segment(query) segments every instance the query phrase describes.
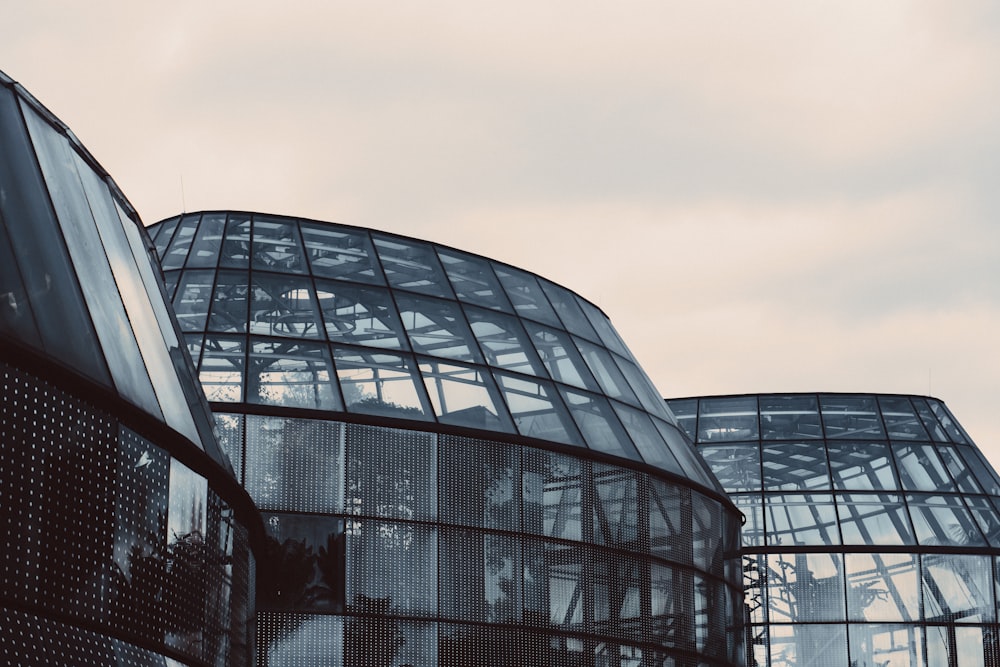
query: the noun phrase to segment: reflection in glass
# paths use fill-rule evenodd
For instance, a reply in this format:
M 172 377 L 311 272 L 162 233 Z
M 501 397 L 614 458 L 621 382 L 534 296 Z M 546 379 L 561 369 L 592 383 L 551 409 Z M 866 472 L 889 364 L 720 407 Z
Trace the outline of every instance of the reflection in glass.
M 332 384 L 333 372 L 327 346 L 296 341 L 254 340 L 250 352 L 247 377 L 247 402 L 254 403 L 329 410 L 342 410 L 341 400 Z
M 350 412 L 399 417 L 411 419 L 429 419 L 429 409 L 425 407 L 420 384 L 415 379 L 411 359 L 394 354 L 360 349 L 334 347 L 334 360 L 346 408 Z
M 419 361 L 419 368 L 428 394 L 438 420 L 444 423 L 498 431 L 514 432 L 513 425 L 508 420 L 506 411 L 497 410 L 500 399 L 492 377 L 481 369 L 445 363 L 424 358 Z

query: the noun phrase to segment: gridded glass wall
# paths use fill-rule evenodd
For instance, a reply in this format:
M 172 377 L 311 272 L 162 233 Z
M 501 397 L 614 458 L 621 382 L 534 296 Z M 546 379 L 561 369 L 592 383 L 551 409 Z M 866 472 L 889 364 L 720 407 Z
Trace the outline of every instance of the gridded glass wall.
M 738 523 L 725 499 L 661 478 L 659 474 L 496 440 L 287 416 L 221 413 L 216 416 L 231 456 L 240 463 L 246 487 L 265 514 L 271 552 L 258 578 L 259 648 L 261 665 L 445 665 L 449 667 L 488 665 L 645 666 L 742 664 L 742 593 L 739 570 Z
M 1000 589 L 1000 479 L 941 401 L 919 396 L 792 394 L 670 400 L 669 406 L 747 519 L 743 531 L 746 603 L 750 621 L 750 664 L 773 667 L 855 665 L 943 667 L 1000 665 L 997 593 Z
M 673 417 L 604 314 L 587 301 L 542 278 L 490 260 L 426 242 L 347 226 L 277 216 L 231 212 L 204 212 L 164 220 L 150 228 L 177 316 L 208 399 L 215 404 L 241 403 L 346 413 L 364 417 L 384 417 L 508 434 L 569 445 L 649 465 L 723 492 L 675 426 Z
M 250 557 L 246 529 L 237 522 L 232 509 L 202 477 L 151 441 L 121 424 L 114 416 L 21 369 L 0 362 L 0 572 L 0 651 L 6 664 L 59 664 L 141 666 L 166 664 L 167 655 L 191 665 L 246 665 L 252 602 Z

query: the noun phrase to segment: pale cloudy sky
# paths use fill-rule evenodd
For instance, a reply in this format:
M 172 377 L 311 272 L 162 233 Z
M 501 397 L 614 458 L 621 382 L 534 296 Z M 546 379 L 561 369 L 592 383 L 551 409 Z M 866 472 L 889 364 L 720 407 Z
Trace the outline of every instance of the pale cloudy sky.
M 412 235 L 501 259 L 564 284 L 603 307 L 665 396 L 774 391 L 869 391 L 932 394 L 944 399 L 996 465 L 1000 462 L 1000 6 L 993 2 L 850 1 L 446 2 L 74 2 L 2 0 L 1 66 L 67 123 L 115 178 L 148 224 L 185 209 L 235 208 L 314 217 Z

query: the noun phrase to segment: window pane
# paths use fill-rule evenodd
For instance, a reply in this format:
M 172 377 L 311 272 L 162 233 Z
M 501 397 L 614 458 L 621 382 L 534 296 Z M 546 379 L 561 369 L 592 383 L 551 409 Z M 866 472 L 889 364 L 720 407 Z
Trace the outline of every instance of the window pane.
M 331 341 L 356 344 L 369 347 L 391 349 L 409 349 L 405 333 L 387 290 L 370 287 L 361 287 L 321 280 L 316 280 L 317 295 L 327 336 Z
M 218 212 L 213 214 L 204 214 L 187 261 L 187 268 L 215 268 L 217 263 L 225 231 L 226 215 Z
M 545 372 L 523 328 L 516 318 L 500 313 L 469 307 L 464 309 L 472 330 L 476 338 L 488 364 L 495 367 L 536 376 L 545 377 Z
M 340 399 L 331 383 L 333 374 L 328 350 L 325 345 L 305 343 L 294 341 L 269 341 L 257 340 L 252 342 L 249 364 L 247 395 L 246 402 L 261 404 L 329 410 L 342 410 Z
M 896 490 L 900 488 L 893 468 L 888 446 L 884 443 L 842 443 L 830 442 L 828 446 L 834 488 L 849 490 Z
M 486 308 L 511 312 L 511 307 L 489 263 L 483 259 L 438 247 L 437 252 L 457 297 L 464 302 L 478 305 Z
M 347 481 L 346 512 L 358 516 L 430 521 L 436 519 L 436 443 L 435 434 L 352 424 L 347 426 Z
M 554 326 L 560 326 L 560 322 L 538 282 L 535 276 L 512 267 L 494 264 L 494 269 L 518 315 Z
M 346 407 L 349 412 L 424 420 L 431 419 L 430 413 L 414 375 L 413 364 L 409 358 L 383 352 L 334 347 L 334 361 Z
M 766 440 L 777 439 L 788 439 L 823 438 L 823 433 L 819 415 L 818 402 L 816 396 L 791 396 L 760 396 L 760 419 L 761 437 Z
M 481 369 L 444 363 L 422 358 L 419 362 L 419 369 L 436 415 L 442 423 L 507 432 L 514 432 L 513 425 L 505 408 L 499 408 L 502 404 L 492 378 Z
M 553 380 L 580 388 L 598 391 L 598 386 L 568 334 L 564 332 L 546 328 L 529 322 L 524 322 L 530 335 L 535 348 Z
M 751 440 L 758 438 L 758 417 L 756 396 L 727 398 L 703 399 L 699 401 L 698 442 L 709 442 Z
M 851 396 L 825 395 L 820 397 L 823 420 L 827 438 L 850 438 L 855 439 L 884 438 L 880 416 L 873 396 Z
M 165 270 L 178 269 L 183 267 L 190 250 L 200 218 L 199 214 L 183 216 L 168 248 L 161 261 L 161 267 Z
M 719 480 L 727 492 L 744 492 L 757 490 L 761 489 L 761 470 L 759 446 L 755 443 L 744 443 L 731 445 L 698 446 L 698 452 L 709 465 L 713 473 Z
M 205 330 L 215 275 L 213 271 L 199 270 L 183 272 L 173 301 L 174 309 L 178 322 L 182 331 L 195 331 L 200 332 Z
M 885 397 L 879 396 L 878 401 L 889 439 L 898 440 L 928 440 L 929 437 L 908 399 Z
M 848 621 L 918 621 L 920 617 L 920 595 L 919 572 L 916 555 L 908 554 L 846 554 L 845 559 L 847 582 Z
M 294 223 L 270 218 L 265 216 L 254 216 L 253 227 L 252 264 L 253 268 L 284 273 L 306 273 L 306 267 L 297 227 Z
M 251 222 L 248 216 L 237 214 L 230 214 L 227 221 L 224 241 L 221 252 L 220 267 L 247 269 L 249 265 L 251 250 Z
M 306 278 L 265 274 L 254 271 L 251 297 L 249 329 L 253 334 L 302 338 L 320 338 L 322 329 L 314 291 L 311 282 Z
M 604 349 L 577 338 L 573 339 L 586 364 L 598 382 L 602 390 L 607 396 L 621 400 L 637 406 L 640 404 L 608 351 Z
M 830 496 L 817 494 L 765 494 L 765 509 L 768 527 L 768 544 L 773 545 L 806 545 L 834 545 L 840 543 L 836 512 Z
M 924 608 L 926 621 L 956 623 L 974 623 L 993 622 L 994 611 L 991 557 L 985 556 L 948 554 L 944 555 L 926 554 L 921 557 L 923 569 Z
M 208 331 L 240 333 L 246 332 L 248 324 L 248 309 L 249 277 L 247 272 L 225 271 L 220 271 L 216 282 L 208 324 Z
M 774 623 L 818 621 L 845 621 L 843 566 L 840 554 L 772 554 L 767 557 L 768 571 L 767 584 L 771 627 Z M 772 640 L 772 652 L 775 646 Z
M 223 336 L 206 336 L 202 351 L 199 373 L 199 379 L 208 401 L 231 402 L 239 402 L 243 400 L 243 386 L 246 361 L 245 339 L 241 337 Z
M 391 287 L 447 298 L 453 298 L 453 293 L 432 247 L 427 243 L 377 235 L 373 235 L 374 244 L 386 276 Z
M 423 298 L 400 294 L 396 299 L 402 321 L 414 350 L 439 357 L 472 362 L 481 362 L 477 346 L 457 303 Z
M 257 583 L 259 607 L 270 609 L 295 609 L 307 611 L 343 612 L 345 590 L 345 548 L 344 519 L 337 517 L 263 513 L 263 517 L 267 533 L 268 547 L 273 555 L 270 568 L 261 570 Z
M 575 295 L 564 288 L 545 280 L 539 280 L 542 288 L 559 317 L 565 329 L 576 336 L 580 336 L 596 343 L 601 341 L 599 337 L 580 308 Z
M 592 449 L 613 455 L 639 460 L 640 459 L 627 433 L 622 426 L 607 400 L 597 395 L 580 393 L 560 387 L 563 398 L 588 447 Z
M 366 283 L 383 284 L 381 273 L 376 270 L 371 243 L 366 232 L 333 227 L 329 225 L 301 222 L 300 227 L 313 274 L 320 277 Z
M 900 496 L 887 494 L 855 494 L 836 495 L 837 510 L 844 543 L 851 545 L 909 545 L 915 543 L 914 535 L 910 520 Z
M 432 616 L 437 613 L 437 532 L 435 528 L 415 524 L 366 519 L 352 519 L 347 522 L 348 554 L 347 598 L 348 608 L 354 614 L 384 616 L 392 612 L 407 615 Z M 364 617 L 355 622 L 365 622 Z
M 768 443 L 763 446 L 764 487 L 770 490 L 826 489 L 831 487 L 830 475 L 825 448 L 821 442 L 809 443 Z
M 533 381 L 495 372 L 495 376 L 499 385 L 518 431 L 521 435 L 581 446 L 583 442 L 569 418 L 566 410 L 550 384 Z

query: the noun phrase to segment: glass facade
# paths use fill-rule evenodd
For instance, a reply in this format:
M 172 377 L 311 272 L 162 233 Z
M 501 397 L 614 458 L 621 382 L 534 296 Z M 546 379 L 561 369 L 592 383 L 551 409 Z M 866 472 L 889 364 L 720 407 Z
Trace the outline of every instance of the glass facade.
M 253 569 L 252 543 L 263 546 L 260 518 L 213 435 L 214 424 L 157 276 L 150 240 L 117 187 L 66 128 L 16 83 L 0 73 L 0 537 L 0 652 L 3 664 L 144 667 L 175 665 L 247 665 L 252 661 Z
M 680 423 L 746 518 L 742 533 L 748 626 L 749 665 L 780 667 L 878 665 L 888 667 L 955 667 L 1000 665 L 998 610 L 1000 583 L 1000 479 L 946 407 L 936 399 L 918 396 L 823 394 L 770 394 L 679 399 L 667 401 Z
M 737 513 L 603 313 L 562 287 L 517 269 L 436 244 L 335 224 L 241 212 L 204 212 L 168 219 L 150 228 L 174 308 L 215 416 L 221 444 L 264 517 L 269 545 L 258 579 L 258 665 L 416 666 L 540 665 L 608 667 L 740 665 L 744 659 Z

